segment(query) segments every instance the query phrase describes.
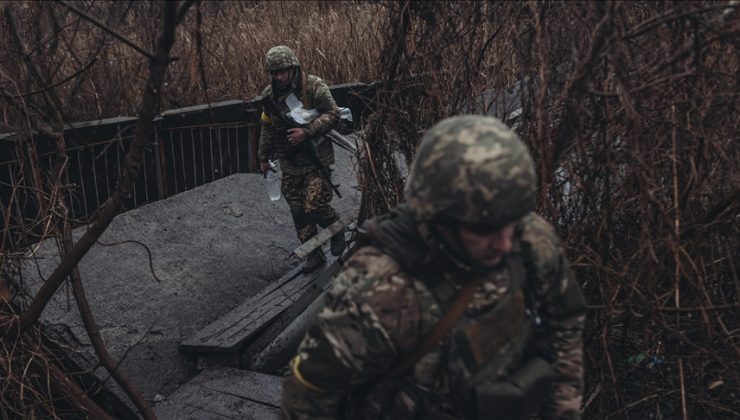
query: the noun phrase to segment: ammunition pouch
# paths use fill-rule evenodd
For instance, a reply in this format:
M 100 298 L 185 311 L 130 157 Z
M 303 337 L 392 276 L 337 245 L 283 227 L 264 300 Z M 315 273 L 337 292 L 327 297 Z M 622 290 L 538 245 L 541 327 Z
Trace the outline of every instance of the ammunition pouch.
M 532 357 L 524 365 L 508 377 L 499 382 L 487 382 L 477 386 L 473 390 L 473 407 L 477 410 L 476 415 L 477 419 L 523 420 L 536 413 L 550 389 L 550 385 L 556 377 L 555 373 L 549 363 L 540 357 Z

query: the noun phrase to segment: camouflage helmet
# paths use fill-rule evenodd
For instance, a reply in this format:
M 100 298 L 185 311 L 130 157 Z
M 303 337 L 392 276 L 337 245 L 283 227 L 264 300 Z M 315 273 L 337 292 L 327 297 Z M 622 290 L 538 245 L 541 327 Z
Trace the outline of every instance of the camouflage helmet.
M 266 69 L 268 72 L 272 72 L 294 67 L 301 67 L 297 57 L 289 47 L 281 45 L 273 47 L 266 53 Z
M 536 177 L 532 159 L 526 147 L 514 131 L 495 118 L 482 116 L 467 115 L 448 118 L 439 122 L 425 134 L 412 164 L 404 192 L 405 199 L 413 211 L 417 222 L 459 222 L 496 229 L 518 220 L 535 207 Z

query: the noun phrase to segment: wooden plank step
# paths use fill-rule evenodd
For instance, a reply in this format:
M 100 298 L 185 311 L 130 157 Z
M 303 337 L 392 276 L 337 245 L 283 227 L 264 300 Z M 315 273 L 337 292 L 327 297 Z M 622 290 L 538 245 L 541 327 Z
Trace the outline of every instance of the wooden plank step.
M 262 290 L 256 295 L 248 299 L 233 310 L 207 326 L 194 335 L 180 343 L 180 349 L 184 351 L 197 352 L 236 353 L 245 346 L 285 311 L 289 310 L 300 313 L 310 302 L 310 298 L 301 298 L 307 294 L 317 296 L 321 287 L 316 285 L 317 281 L 330 281 L 330 277 L 321 275 L 335 263 L 336 257 L 330 257 L 323 269 L 319 269 L 309 274 L 302 274 L 300 265 L 282 277 L 278 281 Z
M 316 298 L 330 287 L 333 278 L 341 266 L 341 260 L 338 258 L 332 258 L 326 267 L 317 279 L 304 289 L 302 294 L 298 300 L 278 316 L 264 329 L 254 341 L 244 348 L 244 352 L 240 356 L 241 361 L 240 366 L 248 368 L 252 366 L 253 359 L 258 355 L 304 311 Z
M 280 416 L 280 399 L 282 383 L 281 377 L 232 368 L 222 368 L 206 369 L 168 396 L 166 400 L 156 404 L 153 409 L 157 418 L 178 420 L 187 419 L 207 420 L 212 419 L 234 419 L 277 420 Z
M 299 258 L 303 258 L 319 247 L 328 240 L 335 234 L 350 224 L 356 221 L 356 215 L 353 213 L 349 213 L 343 215 L 335 222 L 326 228 L 322 230 L 317 234 L 297 248 L 292 253 Z

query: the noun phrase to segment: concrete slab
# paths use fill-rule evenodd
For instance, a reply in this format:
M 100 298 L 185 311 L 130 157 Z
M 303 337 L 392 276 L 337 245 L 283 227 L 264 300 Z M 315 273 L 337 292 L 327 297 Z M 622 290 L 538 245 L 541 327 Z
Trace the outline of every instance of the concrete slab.
M 298 264 L 298 260 L 288 256 L 299 245 L 285 199 L 273 203 L 269 200 L 263 178 L 257 174 L 237 174 L 117 216 L 99 241 L 83 259 L 79 266 L 92 309 L 107 347 L 124 371 L 149 400 L 153 400 L 157 394 L 167 395 L 196 374 L 195 359 L 178 352 L 179 343 L 232 309 Z M 90 354 L 92 350 L 78 314 L 70 288 L 64 287 L 58 292 L 43 314 L 42 322 L 67 334 L 74 351 Z M 353 161 L 347 152 L 338 148 L 334 175 L 345 197 L 332 203 L 341 214 L 358 211 L 359 199 Z M 54 242 L 46 241 L 38 246 L 26 267 L 24 275 L 26 289 L 31 293 L 38 288 L 42 280 L 52 272 L 59 260 Z M 95 373 L 104 380 L 108 375 L 101 367 Z M 76 238 L 84 232 L 82 228 L 75 231 Z M 151 262 L 146 251 L 151 252 Z
M 156 404 L 154 408 L 155 415 L 160 419 L 187 420 L 229 419 L 262 420 L 279 419 L 280 398 L 282 378 L 233 368 L 218 368 L 205 370 L 175 392 L 164 401 Z

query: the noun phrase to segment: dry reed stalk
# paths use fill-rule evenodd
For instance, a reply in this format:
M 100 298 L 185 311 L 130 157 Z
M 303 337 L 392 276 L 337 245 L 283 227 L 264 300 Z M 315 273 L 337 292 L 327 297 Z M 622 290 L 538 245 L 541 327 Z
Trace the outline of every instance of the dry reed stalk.
M 423 132 L 444 116 L 462 113 L 489 113 L 504 119 L 520 133 L 537 161 L 542 193 L 537 209 L 554 224 L 590 303 L 586 348 L 586 389 L 591 389 L 585 418 L 670 416 L 717 419 L 737 412 L 735 389 L 740 388 L 737 316 L 740 292 L 736 257 L 740 244 L 740 151 L 736 145 L 739 135 L 740 59 L 737 48 L 740 29 L 737 2 L 519 3 L 440 2 L 334 3 L 242 3 L 202 2 L 199 17 L 187 17 L 177 35 L 184 40 L 173 52 L 180 59 L 168 70 L 163 109 L 233 98 L 251 98 L 269 81 L 261 66 L 265 50 L 278 43 L 294 47 L 307 70 L 333 82 L 382 80 L 372 104 L 376 112 L 365 123 L 358 175 L 363 194 L 362 218 L 384 212 L 402 199 L 403 165 L 410 163 Z M 107 35 L 92 30 L 56 5 L 43 2 L 13 3 L 13 12 L 22 17 L 18 30 L 41 77 L 36 79 L 13 51 L 0 50 L 0 104 L 4 129 L 32 128 L 53 113 L 40 93 L 50 87 L 65 105 L 64 119 L 132 114 L 136 86 L 142 83 L 146 65 Z M 157 32 L 147 24 L 161 13 L 153 3 L 93 2 L 86 11 L 143 47 L 153 45 Z M 3 211 L 42 190 L 50 176 L 27 165 L 20 169 Z M 33 220 L 6 219 L 4 224 L 36 236 L 57 215 L 49 210 Z M 2 261 L 11 281 L 20 255 L 12 240 L 3 236 Z M 2 21 L 0 36 L 9 39 L 9 25 Z
M 592 307 L 587 336 L 587 387 L 602 390 L 590 394 L 586 418 L 656 415 L 645 402 L 664 396 L 656 405 L 664 416 L 717 418 L 732 410 L 734 388 L 739 387 L 737 348 L 740 331 L 722 328 L 728 318 L 737 324 L 738 284 L 735 264 L 740 226 L 738 147 L 737 101 L 728 100 L 740 93 L 737 44 L 740 25 L 736 3 L 653 4 L 649 3 L 532 3 L 523 5 L 505 4 L 495 10 L 496 29 L 516 37 L 501 37 L 488 63 L 499 63 L 503 53 L 513 61 L 512 72 L 481 72 L 485 65 L 469 68 L 464 63 L 478 63 L 465 45 L 485 45 L 488 31 L 465 38 L 476 31 L 472 23 L 488 22 L 490 9 L 478 4 L 455 5 L 444 3 L 421 6 L 400 3 L 393 6 L 380 63 L 386 86 L 376 97 L 377 111 L 366 127 L 368 153 L 360 166 L 364 218 L 388 210 L 387 199 L 403 200 L 376 185 L 375 178 L 393 186 L 398 172 L 394 155 L 401 152 L 408 162 L 424 129 L 443 116 L 464 112 L 494 112 L 506 120 L 507 114 L 491 106 L 511 92 L 497 90 L 516 81 L 522 107 L 520 117 L 512 120 L 537 160 L 541 187 L 540 211 L 557 226 Z M 712 400 L 704 398 L 706 382 L 718 377 L 729 380 L 711 390 Z M 452 39 L 462 43 L 454 50 L 446 49 Z M 720 251 L 711 245 L 721 237 Z M 660 389 L 677 389 L 682 392 L 664 393 Z
M 119 182 L 110 198 L 104 203 L 89 229 L 78 242 L 73 244 L 65 212 L 56 209 L 64 209 L 65 198 L 62 185 L 63 170 L 66 163 L 66 148 L 62 134 L 64 124 L 61 103 L 54 89 L 42 91 L 46 106 L 44 117 L 55 132 L 50 136 L 55 140 L 57 160 L 49 174 L 45 174 L 38 165 L 31 165 L 37 203 L 46 225 L 43 236 L 54 229 L 61 230 L 64 244 L 61 262 L 40 288 L 29 305 L 24 304 L 21 314 L 7 317 L 8 325 L 3 330 L 2 343 L 6 345 L 28 342 L 43 310 L 53 295 L 70 274 L 74 278 L 73 284 L 86 327 L 103 363 L 130 396 L 145 418 L 154 418 L 153 412 L 141 395 L 127 380 L 110 358 L 97 333 L 76 268 L 77 264 L 123 206 L 124 198 L 130 196 L 141 161 L 143 148 L 152 131 L 152 121 L 159 107 L 165 71 L 171 60 L 170 53 L 174 41 L 176 28 L 193 2 L 185 1 L 180 3 L 170 2 L 163 5 L 162 33 L 159 37 L 142 96 L 135 135 L 121 171 Z M 28 358 L 17 386 L 20 390 L 20 406 L 10 409 L 16 414 L 37 416 L 35 406 L 49 406 L 48 414 L 53 414 L 56 402 L 50 392 L 33 392 L 30 398 L 26 392 L 33 379 L 30 371 L 35 355 L 22 350 L 8 355 L 6 366 L 6 376 L 12 376 L 11 367 L 17 359 Z M 67 401 L 80 409 L 83 416 L 91 415 L 95 418 L 107 418 L 106 414 L 70 379 L 56 368 L 43 354 L 39 354 L 42 364 L 40 371 L 53 377 L 53 383 L 62 388 L 61 401 Z M 18 50 L 24 55 L 27 70 L 42 85 L 50 80 L 41 75 L 44 65 L 31 61 L 11 10 L 7 6 L 4 10 L 7 22 Z M 28 147 L 31 163 L 36 162 L 35 140 L 31 139 Z M 16 385 L 2 390 L 1 398 L 6 399 L 16 391 Z M 0 267 L 4 278 L 8 270 L 9 264 Z M 30 350 L 35 353 L 41 347 L 41 341 L 37 340 L 38 347 Z M 32 128 L 38 130 L 43 125 L 36 122 Z M 36 120 L 38 116 L 24 115 L 29 120 Z M 4 219 L 12 217 L 9 212 L 3 212 Z M 12 284 L 18 290 L 22 285 Z

